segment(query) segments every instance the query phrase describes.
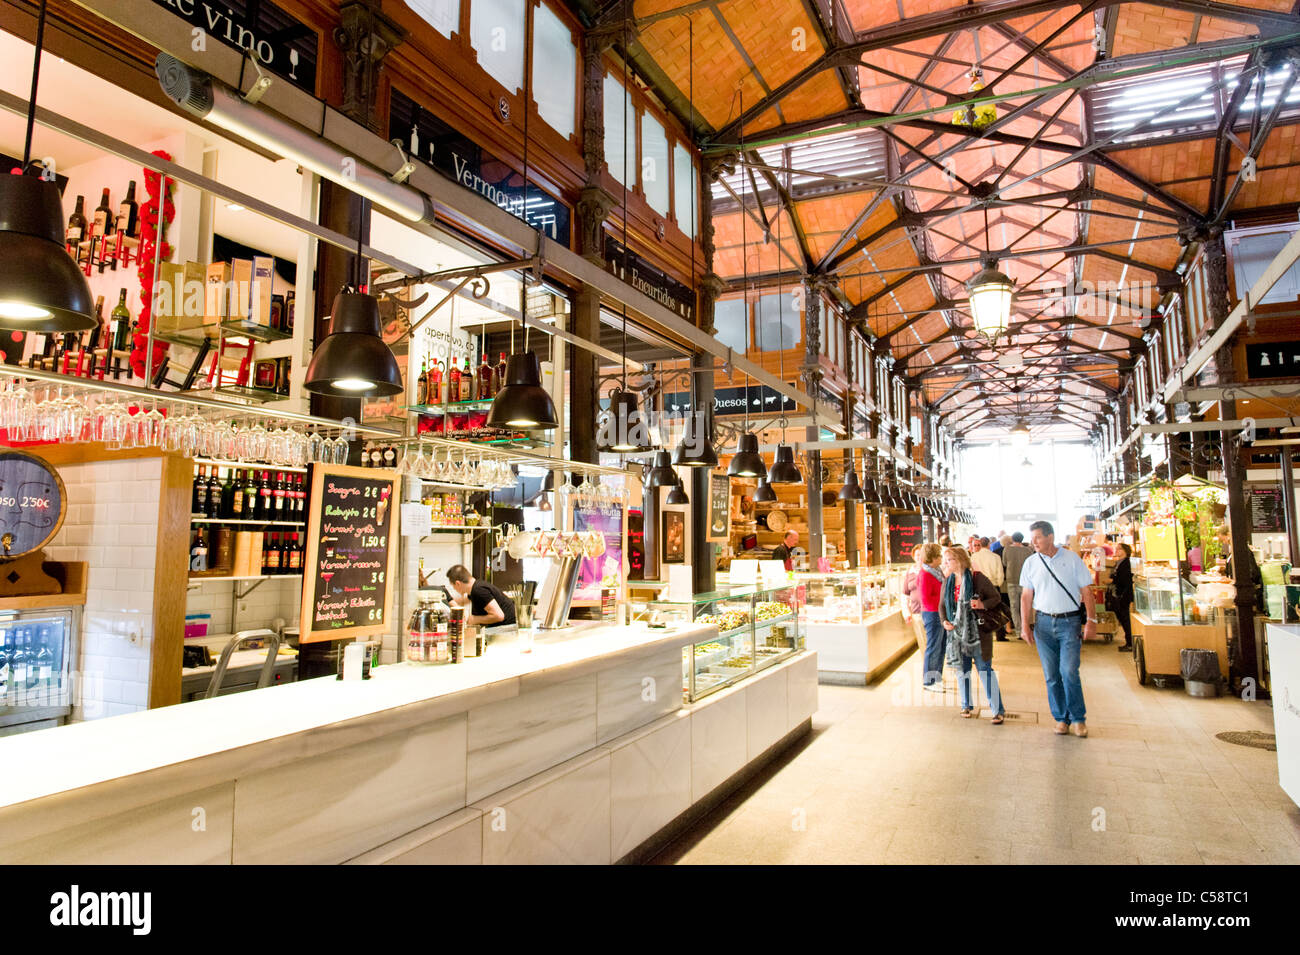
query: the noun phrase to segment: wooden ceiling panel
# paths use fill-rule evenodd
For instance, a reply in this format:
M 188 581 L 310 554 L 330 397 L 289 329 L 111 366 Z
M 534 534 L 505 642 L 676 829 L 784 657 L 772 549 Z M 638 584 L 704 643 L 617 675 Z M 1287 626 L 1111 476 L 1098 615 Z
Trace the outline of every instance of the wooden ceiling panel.
M 825 71 L 781 100 L 781 111 L 787 122 L 793 122 L 820 117 L 840 111 L 847 108 L 847 102 L 836 71 Z
M 1169 9 L 1147 4 L 1121 5 L 1112 46 L 1112 55 L 1116 56 L 1161 50 L 1189 44 L 1201 18 L 1190 12 Z
M 754 61 L 768 86 L 774 88 L 820 57 L 824 50 L 815 27 L 804 5 L 783 0 L 718 0 L 714 9 L 725 22 L 750 58 Z M 840 107 L 846 105 L 841 94 Z
M 673 85 L 685 95 L 691 86 L 690 68 L 692 48 L 696 64 L 708 64 L 708 75 L 696 75 L 694 86 L 694 105 L 697 112 L 714 128 L 719 128 L 739 113 L 738 84 L 745 104 L 753 105 L 765 95 L 765 91 L 721 25 L 711 14 L 697 13 L 693 15 L 693 48 L 686 16 L 673 17 L 639 28 L 638 43 L 664 72 Z

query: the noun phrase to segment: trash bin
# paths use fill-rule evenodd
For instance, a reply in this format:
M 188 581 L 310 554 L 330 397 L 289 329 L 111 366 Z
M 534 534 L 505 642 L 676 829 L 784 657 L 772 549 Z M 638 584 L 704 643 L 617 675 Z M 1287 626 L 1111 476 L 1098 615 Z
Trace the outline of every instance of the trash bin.
M 1216 651 L 1211 649 L 1199 649 L 1185 648 L 1180 651 L 1180 672 L 1188 694 L 1195 697 L 1210 698 L 1216 697 L 1221 680 L 1221 675 Z

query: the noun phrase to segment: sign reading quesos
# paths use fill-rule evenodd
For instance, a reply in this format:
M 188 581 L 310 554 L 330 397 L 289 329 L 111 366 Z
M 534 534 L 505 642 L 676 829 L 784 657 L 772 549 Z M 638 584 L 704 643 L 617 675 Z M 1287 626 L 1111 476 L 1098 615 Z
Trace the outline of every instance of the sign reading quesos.
M 391 630 L 392 584 L 397 561 L 399 478 L 394 472 L 353 467 L 313 465 L 311 475 L 312 493 L 308 519 L 308 533 L 300 624 L 300 643 L 379 635 Z

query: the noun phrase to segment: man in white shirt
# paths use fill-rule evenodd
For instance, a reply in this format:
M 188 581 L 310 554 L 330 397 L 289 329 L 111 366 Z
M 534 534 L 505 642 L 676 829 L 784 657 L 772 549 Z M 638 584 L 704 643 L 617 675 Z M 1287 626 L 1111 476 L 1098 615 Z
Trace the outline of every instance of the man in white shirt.
M 979 571 L 990 580 L 999 591 L 1003 590 L 1004 576 L 1004 569 L 1000 557 L 988 549 L 982 538 L 972 538 L 975 550 L 971 553 L 970 558 L 972 569 Z
M 1031 541 L 1036 552 L 1024 562 L 1020 578 L 1023 639 L 1037 647 L 1045 679 L 1050 708 L 1056 724 L 1055 731 L 1059 736 L 1071 731 L 1078 737 L 1087 737 L 1085 706 L 1079 672 L 1082 639 L 1095 637 L 1097 619 L 1092 589 L 1092 575 L 1080 557 L 1069 549 L 1055 547 L 1053 526 L 1044 520 L 1030 525 Z

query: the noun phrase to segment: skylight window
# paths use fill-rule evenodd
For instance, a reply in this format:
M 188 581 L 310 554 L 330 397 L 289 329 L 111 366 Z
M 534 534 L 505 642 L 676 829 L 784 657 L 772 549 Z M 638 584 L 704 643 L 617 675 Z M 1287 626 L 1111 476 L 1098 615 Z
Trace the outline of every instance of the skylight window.
M 789 168 L 797 171 L 790 178 L 790 187 L 796 194 L 802 190 L 822 186 L 832 189 L 837 185 L 834 179 L 825 179 L 824 175 L 854 178 L 882 178 L 885 174 L 885 143 L 883 135 L 873 130 L 856 130 L 800 140 L 791 144 L 763 147 L 757 150 L 761 163 L 774 168 Z M 737 171 L 712 185 L 714 200 L 720 203 L 732 201 L 723 181 L 739 196 L 753 195 L 754 190 L 743 167 L 738 167 Z M 758 187 L 758 193 L 765 201 L 774 196 L 774 191 L 759 170 L 754 170 L 754 179 Z

